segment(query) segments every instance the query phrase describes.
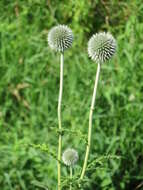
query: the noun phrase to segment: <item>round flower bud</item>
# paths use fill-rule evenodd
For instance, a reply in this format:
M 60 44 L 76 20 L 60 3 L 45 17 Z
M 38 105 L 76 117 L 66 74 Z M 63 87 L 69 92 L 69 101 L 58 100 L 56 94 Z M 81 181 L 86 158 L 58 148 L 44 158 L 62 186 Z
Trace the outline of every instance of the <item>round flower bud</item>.
M 94 34 L 90 39 L 88 43 L 88 51 L 89 57 L 92 57 L 90 58 L 98 63 L 103 63 L 110 59 L 114 54 L 116 50 L 116 41 L 113 36 L 109 33 L 102 32 L 100 33 Z
M 62 159 L 65 165 L 70 166 L 74 166 L 78 160 L 79 159 L 78 152 L 76 150 L 69 148 L 65 150 L 62 156 Z
M 60 25 L 53 27 L 49 32 L 47 40 L 48 40 L 48 43 L 51 48 L 57 51 L 62 52 L 70 47 L 71 47 L 73 40 L 73 35 L 72 30 L 68 27 L 64 25 Z

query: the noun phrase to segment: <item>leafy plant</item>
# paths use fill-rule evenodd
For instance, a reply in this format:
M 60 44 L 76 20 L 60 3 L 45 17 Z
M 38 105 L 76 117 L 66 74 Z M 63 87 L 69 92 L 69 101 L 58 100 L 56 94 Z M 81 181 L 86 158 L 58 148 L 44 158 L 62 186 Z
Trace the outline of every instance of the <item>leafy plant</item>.
M 73 39 L 73 35 L 71 29 L 66 26 L 62 25 L 60 25 L 51 29 L 48 35 L 48 42 L 50 47 L 55 50 L 60 52 L 61 54 L 60 72 L 60 87 L 59 91 L 58 108 L 58 113 L 59 131 L 59 138 L 58 155 L 58 190 L 62 189 L 61 188 L 61 161 L 62 143 L 62 130 L 61 113 L 61 105 L 62 101 L 63 85 L 63 76 L 64 58 L 64 51 L 69 48 L 72 44 Z

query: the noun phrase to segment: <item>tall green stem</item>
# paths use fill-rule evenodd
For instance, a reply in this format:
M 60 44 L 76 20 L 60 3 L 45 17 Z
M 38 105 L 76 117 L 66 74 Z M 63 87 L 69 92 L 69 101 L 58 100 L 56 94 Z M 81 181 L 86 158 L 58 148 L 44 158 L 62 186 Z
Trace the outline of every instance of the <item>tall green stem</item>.
M 70 179 L 72 180 L 72 167 L 70 165 Z M 72 190 L 72 182 L 70 184 L 70 190 Z
M 100 63 L 98 63 L 98 65 L 97 69 L 95 82 L 93 94 L 92 99 L 90 110 L 89 118 L 89 122 L 88 135 L 88 140 L 87 144 L 85 157 L 83 166 L 80 178 L 82 180 L 84 176 L 86 169 L 88 160 L 89 154 L 91 143 L 92 125 L 93 115 L 93 113 L 95 104 L 96 96 L 98 82 L 99 78 L 100 70 Z
M 61 190 L 61 159 L 62 143 L 62 136 L 61 132 L 62 130 L 61 115 L 61 104 L 62 100 L 63 86 L 63 75 L 64 59 L 64 55 L 65 54 L 61 53 L 60 64 L 60 85 L 59 92 L 58 107 L 58 118 L 59 130 L 59 134 L 58 149 L 58 190 Z

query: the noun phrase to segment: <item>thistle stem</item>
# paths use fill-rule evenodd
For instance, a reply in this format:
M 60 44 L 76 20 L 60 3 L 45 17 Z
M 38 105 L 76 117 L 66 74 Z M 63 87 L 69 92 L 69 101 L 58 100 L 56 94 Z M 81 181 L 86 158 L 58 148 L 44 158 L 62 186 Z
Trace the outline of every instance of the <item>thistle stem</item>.
M 84 176 L 86 169 L 89 155 L 91 143 L 92 126 L 93 114 L 95 104 L 96 96 L 97 89 L 99 77 L 100 71 L 100 63 L 98 63 L 98 65 L 97 69 L 95 82 L 93 94 L 92 99 L 90 110 L 89 117 L 89 121 L 88 136 L 88 140 L 86 150 L 84 162 L 80 178 L 82 180 Z
M 73 176 L 72 171 L 72 167 L 70 165 L 70 180 L 72 180 L 72 174 Z M 72 181 L 70 184 L 70 190 L 72 190 Z
M 65 54 L 61 53 L 60 64 L 60 85 L 59 92 L 58 107 L 58 117 L 59 133 L 60 131 L 59 135 L 58 148 L 58 190 L 61 190 L 61 159 L 62 143 L 62 136 L 61 132 L 62 128 L 61 117 L 61 104 L 62 100 L 63 86 L 63 75 L 64 59 L 64 55 Z

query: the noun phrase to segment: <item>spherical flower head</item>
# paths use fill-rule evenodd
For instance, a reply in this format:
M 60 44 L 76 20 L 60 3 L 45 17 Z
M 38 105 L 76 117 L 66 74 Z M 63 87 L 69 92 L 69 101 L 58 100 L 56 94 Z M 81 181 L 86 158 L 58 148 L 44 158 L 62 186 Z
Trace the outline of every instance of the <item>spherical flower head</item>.
M 113 36 L 109 33 L 102 32 L 100 33 L 94 34 L 90 39 L 88 43 L 88 50 L 89 58 L 90 56 L 92 60 L 97 62 L 98 63 L 103 63 L 110 59 L 113 56 L 116 51 L 116 41 Z
M 70 166 L 74 166 L 78 160 L 79 159 L 78 152 L 76 150 L 69 148 L 65 150 L 62 156 L 63 161 L 65 165 Z
M 53 27 L 49 32 L 47 40 L 48 40 L 48 43 L 50 47 L 56 51 L 62 52 L 70 47 L 71 47 L 73 40 L 73 35 L 72 30 L 68 27 L 64 25 L 60 25 Z

